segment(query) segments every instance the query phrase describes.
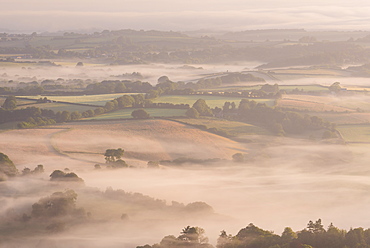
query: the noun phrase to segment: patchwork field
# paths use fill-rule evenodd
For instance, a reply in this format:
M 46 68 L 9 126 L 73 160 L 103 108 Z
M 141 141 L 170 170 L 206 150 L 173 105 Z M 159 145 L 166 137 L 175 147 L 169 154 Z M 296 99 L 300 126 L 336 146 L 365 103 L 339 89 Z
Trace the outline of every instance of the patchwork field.
M 217 107 L 221 107 L 223 106 L 225 102 L 234 102 L 237 106 L 243 97 L 225 97 L 221 96 L 199 95 L 187 95 L 181 96 L 175 95 L 177 96 L 162 96 L 158 98 L 156 98 L 153 102 L 157 103 L 160 102 L 166 103 L 181 104 L 189 104 L 191 107 L 198 99 L 202 99 L 206 101 L 207 105 L 211 107 L 212 108 Z M 274 100 L 272 99 L 253 99 L 254 101 L 259 102 L 265 103 L 270 106 L 274 106 Z

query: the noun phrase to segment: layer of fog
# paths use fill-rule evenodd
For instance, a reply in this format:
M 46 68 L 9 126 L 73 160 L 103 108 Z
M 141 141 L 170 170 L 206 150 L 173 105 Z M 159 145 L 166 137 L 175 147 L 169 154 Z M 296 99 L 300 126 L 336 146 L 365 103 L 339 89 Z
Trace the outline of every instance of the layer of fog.
M 352 226 L 370 226 L 366 205 L 370 202 L 370 197 L 366 196 L 369 189 L 368 179 L 370 175 L 369 170 L 366 166 L 370 158 L 366 155 L 365 150 L 358 150 L 355 158 L 346 146 L 332 145 L 321 145 L 285 140 L 278 146 L 266 147 L 263 151 L 263 159 L 258 159 L 254 162 L 238 165 L 228 162 L 223 162 L 215 167 L 185 168 L 168 168 L 157 170 L 123 170 L 112 173 L 108 171 L 89 173 L 80 172 L 87 185 L 96 186 L 102 189 L 108 184 L 115 188 L 123 188 L 129 191 L 135 191 L 150 195 L 157 198 L 182 202 L 204 201 L 214 207 L 215 211 L 229 216 L 235 220 L 231 227 L 226 224 L 222 227 L 204 226 L 212 238 L 216 237 L 221 228 L 233 233 L 248 223 L 252 222 L 259 226 L 281 233 L 285 225 L 297 230 L 303 229 L 308 220 L 321 218 L 328 223 L 332 222 L 343 228 L 348 228 Z
M 77 67 L 73 64 L 69 65 L 64 65 L 59 67 L 29 66 L 24 66 L 23 68 L 13 67 L 0 67 L 0 81 L 4 81 L 15 80 L 19 82 L 24 82 L 41 81 L 47 79 L 51 79 L 55 80 L 59 78 L 67 80 L 68 79 L 91 79 L 92 81 L 113 80 L 121 80 L 128 79 L 123 74 L 130 74 L 134 72 L 138 72 L 142 74 L 144 78 L 139 80 L 146 81 L 154 85 L 156 84 L 159 77 L 166 75 L 174 82 L 181 81 L 197 80 L 207 75 L 216 73 L 227 72 L 237 72 L 245 70 L 250 70 L 263 63 L 255 61 L 247 61 L 245 62 L 233 62 L 226 64 L 203 64 L 187 65 L 191 68 L 184 68 L 184 64 L 160 64 L 138 65 L 129 65 L 115 66 L 92 64 L 81 67 Z M 55 64 L 59 65 L 65 63 L 56 61 Z M 10 86 L 10 84 L 6 83 L 1 86 Z
M 366 207 L 370 202 L 368 193 L 370 189 L 368 164 L 370 159 L 366 148 L 350 147 L 339 145 L 320 144 L 283 138 L 266 138 L 257 151 L 258 155 L 253 157 L 253 145 L 247 155 L 247 162 L 239 164 L 227 161 L 212 165 L 189 165 L 189 167 L 164 167 L 157 169 L 134 168 L 115 170 L 102 169 L 98 171 L 93 169 L 93 164 L 84 163 L 82 164 L 57 158 L 51 159 L 44 164 L 47 171 L 42 177 L 41 184 L 37 187 L 37 181 L 17 180 L 8 182 L 8 187 L 20 188 L 24 187 L 28 188 L 29 195 L 18 195 L 15 199 L 3 195 L 0 200 L 4 204 L 0 211 L 4 213 L 11 205 L 24 210 L 39 198 L 48 195 L 53 189 L 43 189 L 41 193 L 36 191 L 31 193 L 30 189 L 42 188 L 52 168 L 69 168 L 83 178 L 87 187 L 92 187 L 103 191 L 110 186 L 114 189 L 122 189 L 128 192 L 137 192 L 157 198 L 166 200 L 169 205 L 173 201 L 188 203 L 198 201 L 203 201 L 211 205 L 218 214 L 225 216 L 220 219 L 194 218 L 189 217 L 172 221 L 162 216 L 152 216 L 148 219 L 137 219 L 125 224 L 117 220 L 77 227 L 45 242 L 51 244 L 60 240 L 77 243 L 86 242 L 93 247 L 101 247 L 110 240 L 111 247 L 143 245 L 142 244 L 159 242 L 162 237 L 169 234 L 178 235 L 182 228 L 188 225 L 203 227 L 214 245 L 220 230 L 225 230 L 229 233 L 236 234 L 238 230 L 252 222 L 256 225 L 280 234 L 287 225 L 296 230 L 302 230 L 308 221 L 321 218 L 327 226 L 331 221 L 340 228 L 361 227 L 370 228 L 369 214 Z M 77 205 L 81 207 L 81 201 L 77 200 Z M 105 209 L 103 203 L 100 208 Z
M 348 75 L 341 77 L 324 76 L 326 77 L 301 75 L 301 77 L 295 75 L 296 79 L 277 79 L 262 71 L 257 71 L 255 68 L 264 62 L 252 61 L 237 61 L 224 64 L 188 64 L 184 68 L 185 64 L 159 64 L 114 66 L 93 64 L 89 64 L 83 67 L 77 67 L 73 65 L 67 65 L 63 62 L 55 61 L 56 64 L 63 64 L 63 66 L 57 67 L 34 66 L 21 68 L 13 67 L 0 67 L 0 87 L 16 87 L 20 81 L 27 83 L 34 81 L 40 82 L 47 79 L 58 80 L 58 84 L 68 84 L 68 80 L 75 79 L 89 80 L 90 83 L 106 80 L 123 80 L 127 79 L 132 80 L 129 75 L 134 72 L 138 72 L 142 74 L 143 78 L 138 80 L 151 83 L 152 85 L 156 84 L 159 77 L 164 76 L 168 76 L 171 81 L 177 82 L 181 81 L 186 82 L 196 82 L 203 78 L 209 78 L 222 76 L 234 72 L 238 72 L 249 73 L 257 77 L 263 78 L 267 84 L 292 85 L 298 85 L 317 84 L 325 86 L 329 86 L 335 82 L 340 82 L 342 87 L 370 87 L 370 78 L 352 77 Z M 264 83 L 249 82 L 245 83 L 242 82 L 233 86 L 247 86 Z

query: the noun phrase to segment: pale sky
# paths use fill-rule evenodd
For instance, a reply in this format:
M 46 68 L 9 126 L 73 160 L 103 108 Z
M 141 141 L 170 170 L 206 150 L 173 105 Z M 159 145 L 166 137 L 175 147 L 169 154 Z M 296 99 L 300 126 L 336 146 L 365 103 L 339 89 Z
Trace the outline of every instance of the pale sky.
M 186 31 L 204 29 L 237 31 L 255 29 L 277 28 L 281 29 L 290 28 L 323 29 L 370 30 L 370 0 L 354 0 L 350 1 L 338 0 L 310 0 L 290 0 L 206 0 L 202 1 L 194 0 L 78 0 L 0 0 L 0 28 L 5 29 L 24 31 L 50 31 L 88 29 L 94 28 L 102 30 L 130 29 Z

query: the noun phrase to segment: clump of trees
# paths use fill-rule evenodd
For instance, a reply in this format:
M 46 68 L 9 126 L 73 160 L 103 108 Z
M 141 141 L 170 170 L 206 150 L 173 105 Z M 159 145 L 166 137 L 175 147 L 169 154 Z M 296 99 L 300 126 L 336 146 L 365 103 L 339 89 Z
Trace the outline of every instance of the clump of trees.
M 208 238 L 204 235 L 205 233 L 204 229 L 196 226 L 192 227 L 188 226 L 183 229 L 178 237 L 171 235 L 166 236 L 161 240 L 159 244 L 156 244 L 152 246 L 148 245 L 143 246 L 139 246 L 136 248 L 171 248 L 175 247 L 182 248 L 188 247 L 195 248 L 209 248 L 214 247 L 208 243 Z
M 131 116 L 135 119 L 147 119 L 151 116 L 143 109 L 136 109 L 138 110 L 134 110 L 131 114 Z
M 38 164 L 40 165 L 36 165 L 38 166 L 34 168 L 34 170 L 29 169 L 31 168 L 26 167 L 22 170 L 22 174 L 23 176 L 28 175 L 35 174 L 39 174 L 44 172 L 44 168 L 42 164 Z
M 17 102 L 15 96 L 8 96 L 4 102 L 1 107 L 6 110 L 12 110 L 16 108 L 17 106 Z
M 3 153 L 0 153 L 0 181 L 5 180 L 7 176 L 8 177 L 12 177 L 17 175 L 18 173 L 18 171 L 14 164 L 9 158 L 8 156 Z
M 124 150 L 121 148 L 117 148 L 119 149 L 107 149 L 105 153 L 104 154 L 106 162 L 107 163 L 115 162 L 117 160 L 121 159 L 124 153 Z
M 84 182 L 82 178 L 78 177 L 78 175 L 72 172 L 67 173 L 60 170 L 54 170 L 50 176 L 50 180 L 52 181 L 67 182 L 73 182 L 82 183 Z
M 232 155 L 232 159 L 234 163 L 235 162 L 239 163 L 244 162 L 245 158 L 245 155 L 241 153 L 236 153 Z
M 331 131 L 335 131 L 335 125 L 329 122 L 325 121 L 321 118 L 316 116 L 302 115 L 296 112 L 288 111 L 278 108 L 269 107 L 264 103 L 258 103 L 252 100 L 246 99 L 242 99 L 239 104 L 237 112 L 230 112 L 232 117 L 237 119 L 237 120 L 250 122 L 259 124 L 267 128 L 277 135 L 292 134 L 299 134 L 305 131 L 310 130 L 326 129 Z
M 42 198 L 36 203 L 32 205 L 32 211 L 31 216 L 37 218 L 43 218 L 41 217 L 47 218 L 62 217 L 68 215 L 84 215 L 84 210 L 76 208 L 77 193 L 72 190 L 67 190 L 64 192 L 56 192 L 49 196 Z
M 340 92 L 342 89 L 340 85 L 340 82 L 334 82 L 333 84 L 329 86 L 329 90 L 336 93 Z
M 49 196 L 43 197 L 37 202 L 32 205 L 32 209 L 31 214 L 24 213 L 20 220 L 24 222 L 29 222 L 30 220 L 33 225 L 37 222 L 37 228 L 43 227 L 50 232 L 59 232 L 63 231 L 69 225 L 86 219 L 91 213 L 86 213 L 85 208 L 76 208 L 77 193 L 72 190 L 67 190 L 63 192 L 55 192 Z
M 192 118 L 196 118 L 196 119 L 200 117 L 200 115 L 198 111 L 193 107 L 191 108 L 189 108 L 185 113 L 187 117 Z
M 107 149 L 104 155 L 105 157 L 106 163 L 107 163 L 109 168 L 123 168 L 128 167 L 128 164 L 123 160 L 120 158 L 123 156 L 124 152 L 125 151 L 121 148 L 117 148 L 119 149 Z
M 193 104 L 192 108 L 196 110 L 199 114 L 201 116 L 212 116 L 213 114 L 210 108 L 203 99 L 199 99 Z

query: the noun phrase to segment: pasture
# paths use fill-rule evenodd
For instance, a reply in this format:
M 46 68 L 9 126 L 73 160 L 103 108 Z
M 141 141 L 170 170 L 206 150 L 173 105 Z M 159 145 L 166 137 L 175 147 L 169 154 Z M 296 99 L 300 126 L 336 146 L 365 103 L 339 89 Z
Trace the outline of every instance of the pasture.
M 279 89 L 281 90 L 290 91 L 296 90 L 310 92 L 329 92 L 328 87 L 322 86 L 323 85 L 319 85 L 313 84 L 315 85 L 279 85 Z
M 161 96 L 153 100 L 154 103 L 162 103 L 185 104 L 189 104 L 191 107 L 198 99 L 202 99 L 205 100 L 208 106 L 212 108 L 217 107 L 218 107 L 222 108 L 225 102 L 235 102 L 235 103 L 237 107 L 239 103 L 244 97 L 233 97 L 205 95 L 170 95 L 166 96 Z M 260 103 L 265 103 L 269 106 L 273 106 L 274 104 L 274 99 L 250 99 Z
M 62 111 L 67 111 L 72 112 L 76 111 L 83 112 L 91 109 L 93 110 L 97 107 L 89 106 L 76 105 L 72 104 L 60 103 L 51 102 L 53 103 L 41 103 L 28 105 L 22 106 L 17 107 L 17 109 L 25 108 L 30 107 L 36 107 L 41 109 L 45 109 L 52 110 L 55 112 Z
M 291 80 L 303 78 L 327 78 L 342 77 L 347 76 L 350 74 L 347 72 L 339 69 L 333 68 L 289 68 L 285 69 L 278 69 L 272 70 L 272 75 L 279 80 L 285 81 L 287 80 Z
M 132 118 L 131 113 L 138 108 L 127 108 L 123 109 L 108 113 L 97 116 L 84 119 L 85 120 L 99 120 L 120 119 L 130 119 Z M 166 117 L 181 116 L 185 116 L 185 111 L 186 113 L 187 109 L 174 109 L 154 108 L 145 108 L 145 110 L 150 116 L 151 117 Z
M 17 98 L 16 99 L 17 106 L 22 105 L 32 104 L 36 104 L 36 100 L 25 99 L 21 99 Z M 3 104 L 6 98 L 6 96 L 0 96 L 0 107 Z
M 370 123 L 370 113 L 365 113 L 351 112 L 349 113 L 312 113 L 312 115 L 315 115 L 324 119 L 330 122 L 335 123 L 339 125 L 346 124 L 361 124 Z
M 253 125 L 241 122 L 225 120 L 226 119 L 220 119 L 208 117 L 204 117 L 199 119 L 179 118 L 171 118 L 171 119 L 184 123 L 192 125 L 203 125 L 208 128 L 214 128 L 225 131 L 233 136 L 252 135 L 269 135 L 270 132 L 260 127 Z
M 325 95 L 321 96 L 301 95 L 294 95 L 288 94 L 290 95 L 283 95 L 283 98 L 280 104 L 292 105 L 297 104 L 297 108 L 301 108 L 302 103 L 298 102 L 307 102 L 307 104 L 311 103 L 320 104 L 325 107 L 321 107 L 322 111 L 330 111 L 330 107 L 335 111 L 341 112 L 346 111 L 356 111 L 360 110 L 365 111 L 370 111 L 370 95 L 366 94 L 356 95 Z M 335 105 L 339 109 L 335 110 Z
M 361 124 L 359 125 L 341 125 L 337 127 L 338 130 L 342 135 L 345 141 L 351 143 L 370 143 L 370 124 Z
M 331 104 L 327 104 L 322 102 L 317 102 L 301 100 L 285 98 L 278 101 L 277 107 L 297 109 L 302 111 L 317 112 L 324 112 L 328 111 L 341 112 L 353 112 L 354 110 L 337 106 Z
M 50 100 L 55 101 L 59 101 L 73 103 L 87 104 L 104 106 L 107 101 L 111 101 L 126 94 L 132 95 L 137 93 L 117 93 L 113 94 L 108 94 L 92 95 L 72 96 L 50 96 L 46 95 L 40 96 L 25 96 L 25 98 L 36 99 L 47 97 Z

